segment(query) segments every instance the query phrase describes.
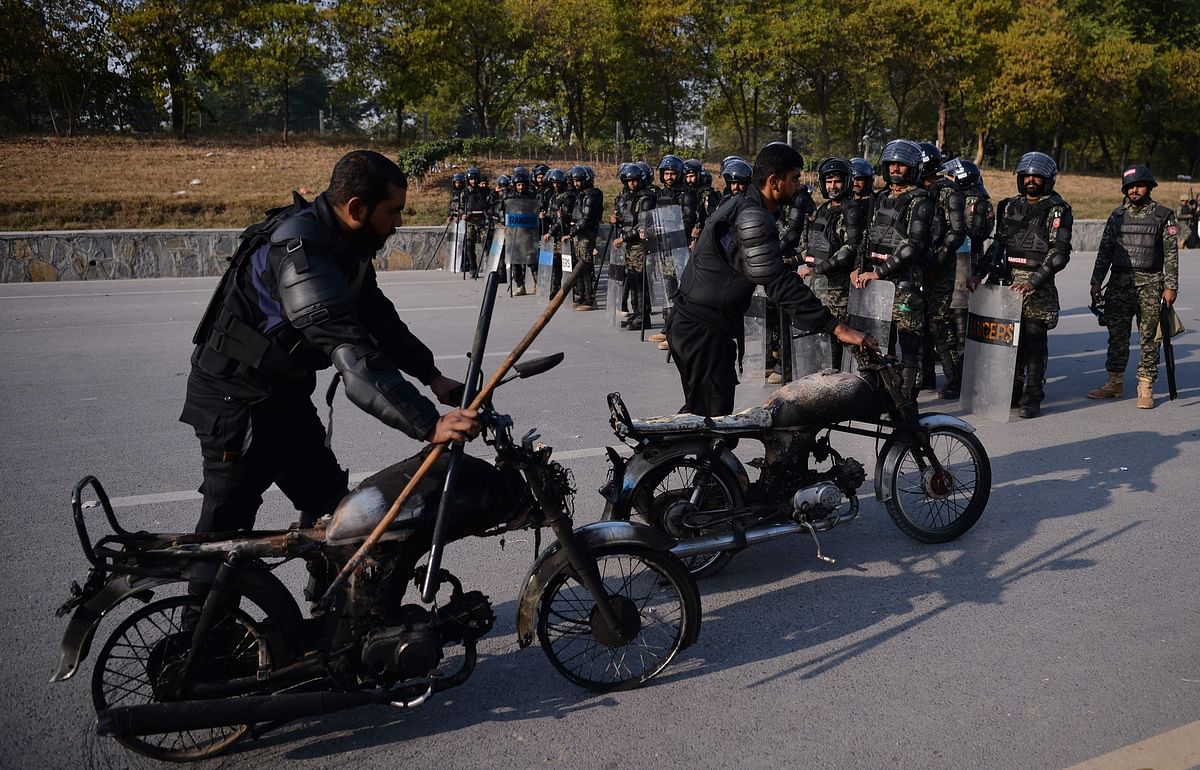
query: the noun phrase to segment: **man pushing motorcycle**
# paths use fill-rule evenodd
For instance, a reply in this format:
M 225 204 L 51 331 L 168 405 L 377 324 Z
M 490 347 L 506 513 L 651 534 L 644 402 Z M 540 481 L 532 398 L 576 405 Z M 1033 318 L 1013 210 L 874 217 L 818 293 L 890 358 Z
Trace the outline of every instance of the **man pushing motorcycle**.
M 441 403 L 457 407 L 462 384 L 441 375 L 430 349 L 411 333 L 378 285 L 372 259 L 402 220 L 408 181 L 397 165 L 379 153 L 361 150 L 348 153 L 335 164 L 328 189 L 310 203 L 296 194 L 292 205 L 269 212 L 265 220 L 247 228 L 196 332 L 184 406 L 180 419 L 195 428 L 203 458 L 202 509 L 197 533 L 251 529 L 264 492 L 274 481 L 300 512 L 305 528 L 333 510 L 347 492 L 348 475 L 327 445 L 323 427 L 311 398 L 318 371 L 333 365 L 341 375 L 348 398 L 365 411 L 415 439 L 436 443 L 469 441 L 480 433 L 478 413 L 457 408 L 444 415 L 404 377 L 404 373 L 427 385 Z
M 788 145 L 777 141 L 763 148 L 754 161 L 752 183 L 744 194 L 728 198 L 708 220 L 680 280 L 668 326 L 670 348 L 681 378 L 685 400 L 682 411 L 710 417 L 732 413 L 737 382 L 735 341 L 742 338 L 742 321 L 756 286 L 763 286 L 769 299 L 782 307 L 799 326 L 828 333 L 844 344 L 878 350 L 878 344 L 872 337 L 839 322 L 795 273 L 783 263 L 775 217 L 782 203 L 792 201 L 803 167 L 803 157 Z

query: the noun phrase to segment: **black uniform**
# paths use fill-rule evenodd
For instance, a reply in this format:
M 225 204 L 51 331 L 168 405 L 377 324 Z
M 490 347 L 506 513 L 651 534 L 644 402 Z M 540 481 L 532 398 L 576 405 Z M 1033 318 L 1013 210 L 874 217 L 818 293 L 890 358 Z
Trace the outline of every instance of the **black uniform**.
M 668 342 L 682 381 L 685 400 L 683 411 L 709 416 L 728 414 L 732 411 L 736 384 L 736 343 L 743 335 L 743 321 L 756 285 L 764 286 L 769 299 L 776 303 L 803 327 L 831 333 L 838 321 L 782 259 L 775 217 L 764 207 L 762 195 L 753 185 L 742 195 L 729 197 L 710 218 L 682 275 L 669 323 Z
M 408 329 L 377 285 L 371 252 L 342 238 L 328 198 L 323 193 L 310 205 L 297 196 L 293 206 L 271 212 L 267 220 L 244 231 L 241 246 L 227 270 L 194 337 L 195 346 L 181 421 L 194 427 L 203 454 L 202 512 L 197 532 L 251 529 L 264 492 L 274 481 L 300 511 L 304 526 L 331 512 L 347 491 L 347 475 L 325 443 L 325 431 L 311 399 L 316 383 L 315 372 L 333 364 L 343 376 L 347 397 L 365 411 L 416 439 L 426 438 L 439 418 L 437 408 L 401 375 L 401 371 L 427 384 L 440 375 L 431 352 Z

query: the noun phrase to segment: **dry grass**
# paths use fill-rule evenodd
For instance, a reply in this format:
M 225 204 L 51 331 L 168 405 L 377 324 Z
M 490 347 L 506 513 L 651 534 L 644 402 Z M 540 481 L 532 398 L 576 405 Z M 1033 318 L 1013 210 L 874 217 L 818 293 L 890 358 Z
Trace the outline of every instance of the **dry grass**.
M 332 143 L 304 139 L 289 146 L 254 139 L 176 141 L 165 139 L 114 137 L 0 139 L 0 230 L 92 229 L 97 228 L 241 227 L 258 220 L 264 210 L 288 202 L 292 189 L 311 196 L 324 189 L 335 161 L 348 150 L 366 146 L 394 157 L 396 147 L 384 144 Z M 1057 185 L 1080 219 L 1104 217 L 1121 199 L 1116 178 L 1064 175 Z M 443 222 L 449 171 L 431 176 L 410 190 L 408 224 L 433 224 Z M 984 178 L 994 196 L 1007 196 L 1015 189 L 1011 173 L 987 171 Z M 1189 184 L 1165 181 L 1156 192 L 1157 199 L 1174 207 Z M 493 175 L 509 171 L 516 160 L 485 160 L 479 164 Z M 608 169 L 597 168 L 608 201 L 619 185 Z

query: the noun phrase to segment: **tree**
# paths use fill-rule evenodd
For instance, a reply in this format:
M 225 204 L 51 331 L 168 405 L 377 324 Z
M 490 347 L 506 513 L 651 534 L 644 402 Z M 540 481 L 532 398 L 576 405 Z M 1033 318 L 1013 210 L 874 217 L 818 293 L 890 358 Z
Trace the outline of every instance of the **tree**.
M 276 0 L 272 2 L 249 2 L 239 8 L 232 18 L 222 47 L 214 57 L 213 66 L 228 82 L 244 78 L 252 83 L 275 90 L 280 98 L 283 142 L 288 142 L 291 118 L 290 109 L 291 93 L 306 70 L 322 66 L 325 62 L 326 19 L 314 3 L 306 0 Z

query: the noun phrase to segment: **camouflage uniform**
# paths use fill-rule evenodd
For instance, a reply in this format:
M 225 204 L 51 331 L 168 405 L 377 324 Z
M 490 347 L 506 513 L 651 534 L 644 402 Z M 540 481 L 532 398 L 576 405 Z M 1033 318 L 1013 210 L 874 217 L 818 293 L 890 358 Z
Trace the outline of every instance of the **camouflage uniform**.
M 950 180 L 939 180 L 928 190 L 935 200 L 935 213 L 931 243 L 935 264 L 926 273 L 924 286 L 926 303 L 927 343 L 931 343 L 932 350 L 924 350 L 928 363 L 928 385 L 933 386 L 933 350 L 941 361 L 948 385 L 942 397 L 953 397 L 957 395 L 961 371 L 961 351 L 963 347 L 959 340 L 952 306 L 958 269 L 958 249 L 967 236 L 964 195 Z
M 1156 338 L 1163 289 L 1178 290 L 1178 224 L 1171 210 L 1158 204 L 1148 197 L 1137 206 L 1127 201 L 1110 214 L 1103 233 L 1091 279 L 1092 284 L 1101 284 L 1110 269 L 1112 274 L 1105 293 L 1104 313 L 1108 330 L 1108 345 L 1105 367 L 1110 374 L 1123 375 L 1128 363 L 1132 320 L 1137 317 L 1141 353 L 1137 369 L 1137 378 L 1156 382 L 1159 362 L 1159 345 Z M 1138 222 L 1153 228 L 1159 249 L 1153 264 L 1135 267 L 1129 251 L 1122 242 L 1122 226 Z
M 474 271 L 479 264 L 479 259 L 486 257 L 486 246 L 491 228 L 490 222 L 492 207 L 491 190 L 481 186 L 468 189 L 464 197 L 463 212 L 466 222 L 462 268 L 464 272 Z M 477 254 L 476 244 L 484 244 L 484 251 L 482 255 Z
M 925 234 L 919 242 L 914 243 L 906 236 L 913 229 L 914 217 L 932 217 L 932 206 L 927 192 L 922 189 L 910 188 L 898 196 L 886 189 L 876 196 L 861 267 L 863 271 L 879 273 L 883 265 L 894 263 L 885 276 L 882 272 L 879 277 L 896 282 L 896 288 L 892 320 L 898 330 L 920 336 L 923 332 L 925 321 L 925 303 L 921 290 L 922 267 L 920 263 L 929 247 L 930 222 L 922 220 L 918 229 Z M 912 246 L 906 258 L 893 260 L 892 256 L 900 253 L 902 245 Z M 885 220 L 893 216 L 897 218 L 890 228 Z

